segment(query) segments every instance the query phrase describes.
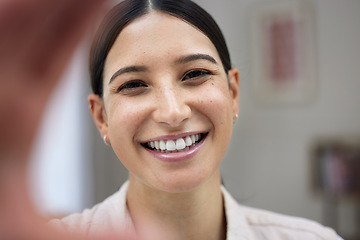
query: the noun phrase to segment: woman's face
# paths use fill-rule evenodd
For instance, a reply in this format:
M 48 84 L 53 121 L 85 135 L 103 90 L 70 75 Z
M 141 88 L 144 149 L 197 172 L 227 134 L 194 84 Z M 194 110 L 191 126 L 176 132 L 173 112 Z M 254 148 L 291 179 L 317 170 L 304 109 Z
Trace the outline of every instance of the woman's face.
M 233 119 L 238 110 L 238 74 L 236 69 L 231 69 L 227 77 L 215 46 L 205 35 L 191 25 L 173 16 L 155 11 L 137 19 L 124 28 L 116 40 L 106 59 L 104 70 L 103 100 L 96 95 L 89 96 L 95 121 L 102 135 L 107 135 L 116 154 L 130 173 L 130 178 L 157 189 L 172 192 L 190 191 L 198 186 L 218 174 L 218 167 L 227 149 L 231 136 Z

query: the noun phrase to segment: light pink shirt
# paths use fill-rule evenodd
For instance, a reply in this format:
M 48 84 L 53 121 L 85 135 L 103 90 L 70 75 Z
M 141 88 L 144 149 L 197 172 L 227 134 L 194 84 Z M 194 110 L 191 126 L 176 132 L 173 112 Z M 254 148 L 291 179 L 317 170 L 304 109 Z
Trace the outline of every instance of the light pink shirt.
M 280 240 L 342 240 L 332 229 L 323 226 L 315 222 L 306 219 L 287 216 L 266 211 L 247 207 L 238 204 L 223 186 L 222 191 L 224 199 L 227 225 L 227 240 L 265 240 L 269 239 Z M 131 231 L 134 229 L 132 220 L 127 208 L 126 201 L 126 194 L 128 186 L 128 181 L 117 192 L 92 208 L 84 210 L 83 212 L 70 215 L 60 220 L 51 220 L 52 225 L 72 231 L 80 232 L 87 236 L 111 232 Z

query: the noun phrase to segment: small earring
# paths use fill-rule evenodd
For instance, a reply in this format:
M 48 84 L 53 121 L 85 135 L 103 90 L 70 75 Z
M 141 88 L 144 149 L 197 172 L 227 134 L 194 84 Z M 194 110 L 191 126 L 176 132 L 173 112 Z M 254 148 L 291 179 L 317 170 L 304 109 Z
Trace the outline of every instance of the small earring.
M 104 135 L 103 138 L 104 144 L 107 146 L 111 146 L 111 145 L 110 141 L 107 141 L 107 135 Z
M 233 124 L 235 124 L 236 123 L 238 118 L 238 114 L 236 113 L 234 118 L 233 119 Z

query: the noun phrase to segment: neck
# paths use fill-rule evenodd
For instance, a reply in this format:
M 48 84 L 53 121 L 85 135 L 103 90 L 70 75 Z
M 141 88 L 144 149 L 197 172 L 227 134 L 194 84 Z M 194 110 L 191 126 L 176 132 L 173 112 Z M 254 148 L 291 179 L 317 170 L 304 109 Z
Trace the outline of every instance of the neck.
M 179 240 L 186 239 L 190 240 L 194 239 L 199 240 L 224 240 L 226 237 L 226 223 L 223 204 L 223 200 L 220 187 L 220 175 L 218 171 L 212 177 L 195 189 L 188 192 L 180 193 L 170 193 L 157 190 L 146 185 L 138 181 L 130 175 L 130 181 L 127 196 L 127 202 L 129 210 L 137 230 L 147 236 L 151 236 L 151 239 L 170 239 Z

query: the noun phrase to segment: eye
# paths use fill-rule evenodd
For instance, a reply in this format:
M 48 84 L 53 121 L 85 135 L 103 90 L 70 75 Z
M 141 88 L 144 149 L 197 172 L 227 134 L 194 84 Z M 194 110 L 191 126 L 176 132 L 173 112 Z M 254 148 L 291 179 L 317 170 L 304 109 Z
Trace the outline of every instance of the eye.
M 186 80 L 200 77 L 210 75 L 212 74 L 208 71 L 204 70 L 193 70 L 191 71 L 186 74 L 185 75 L 182 80 Z
M 148 86 L 144 83 L 145 82 L 135 80 L 137 81 L 130 81 L 125 83 L 118 88 L 117 92 L 120 92 L 125 94 L 133 92 L 141 89 Z

